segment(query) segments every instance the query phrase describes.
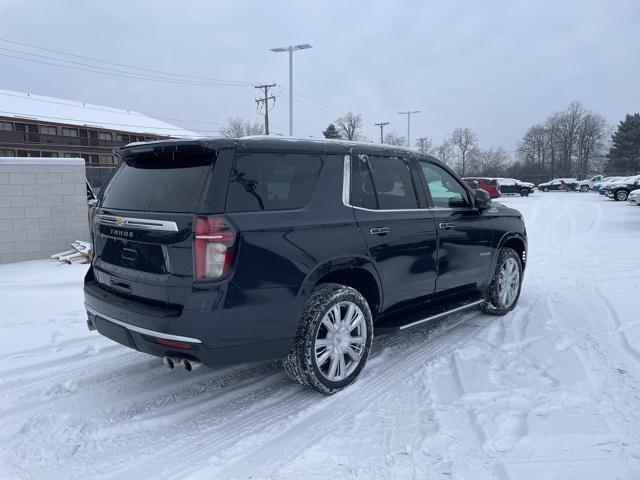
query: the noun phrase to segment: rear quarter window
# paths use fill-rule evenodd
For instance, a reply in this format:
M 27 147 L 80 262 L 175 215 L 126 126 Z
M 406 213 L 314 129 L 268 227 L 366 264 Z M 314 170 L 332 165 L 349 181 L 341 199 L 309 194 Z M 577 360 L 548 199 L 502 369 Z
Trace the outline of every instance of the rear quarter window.
M 189 151 L 184 152 L 156 153 L 152 152 L 135 155 L 125 159 L 104 190 L 101 206 L 107 208 L 139 211 L 189 213 L 196 211 L 207 179 L 215 157 L 214 152 L 204 151 Z
M 226 206 L 226 212 L 268 211 L 300 209 L 308 204 L 315 189 L 323 163 L 323 157 L 319 155 L 298 153 L 249 153 L 237 155 L 235 161 L 230 180 Z

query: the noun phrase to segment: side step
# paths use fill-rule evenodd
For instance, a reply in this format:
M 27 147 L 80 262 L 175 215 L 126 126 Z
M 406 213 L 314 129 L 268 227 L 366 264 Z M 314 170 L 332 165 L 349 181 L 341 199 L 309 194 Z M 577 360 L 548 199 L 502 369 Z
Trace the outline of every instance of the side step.
M 427 317 L 420 320 L 415 321 L 405 325 L 400 326 L 399 329 L 402 330 L 410 328 L 445 316 L 451 314 L 465 310 L 482 304 L 484 300 L 478 300 L 473 302 L 438 313 Z
M 381 321 L 376 323 L 375 328 L 376 335 L 390 333 L 394 331 L 403 330 L 418 326 L 431 321 L 481 305 L 485 301 L 478 295 L 467 295 L 462 298 L 448 300 L 439 302 L 435 304 L 428 304 L 423 306 L 420 310 L 394 314 L 393 316 L 381 319 Z

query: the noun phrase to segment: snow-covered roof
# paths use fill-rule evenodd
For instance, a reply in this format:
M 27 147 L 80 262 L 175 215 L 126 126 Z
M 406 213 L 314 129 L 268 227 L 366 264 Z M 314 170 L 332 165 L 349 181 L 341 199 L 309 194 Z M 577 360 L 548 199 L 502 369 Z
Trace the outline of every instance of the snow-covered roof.
M 37 95 L 9 90 L 0 89 L 0 116 L 26 120 L 58 123 L 79 126 L 107 129 L 142 134 L 182 137 L 198 137 L 195 133 L 135 111 Z

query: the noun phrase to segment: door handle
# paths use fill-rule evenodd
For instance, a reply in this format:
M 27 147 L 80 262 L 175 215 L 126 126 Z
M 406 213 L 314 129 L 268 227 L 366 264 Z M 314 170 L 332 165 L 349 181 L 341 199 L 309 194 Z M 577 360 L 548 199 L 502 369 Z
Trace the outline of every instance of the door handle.
M 447 222 L 443 222 L 439 223 L 439 228 L 447 230 L 452 228 L 454 226 L 453 223 Z
M 390 228 L 388 227 L 375 227 L 370 229 L 370 234 L 375 235 L 384 235 L 390 232 Z

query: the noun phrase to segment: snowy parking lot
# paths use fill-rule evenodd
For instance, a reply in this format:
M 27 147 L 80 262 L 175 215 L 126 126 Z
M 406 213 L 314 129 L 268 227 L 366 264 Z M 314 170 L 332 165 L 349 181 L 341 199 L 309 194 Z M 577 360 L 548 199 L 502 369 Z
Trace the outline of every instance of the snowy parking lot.
M 522 296 L 516 310 L 498 319 L 473 310 L 436 323 L 376 339 L 368 366 L 354 386 L 328 398 L 289 382 L 276 362 L 186 372 L 166 370 L 159 359 L 138 353 L 86 330 L 81 281 L 87 266 L 60 266 L 45 260 L 0 266 L 0 478 L 56 478 L 323 479 L 330 478 L 395 479 L 634 479 L 640 474 L 640 209 L 593 193 L 537 193 L 529 198 L 507 197 L 500 201 L 523 211 L 529 235 L 529 256 Z

